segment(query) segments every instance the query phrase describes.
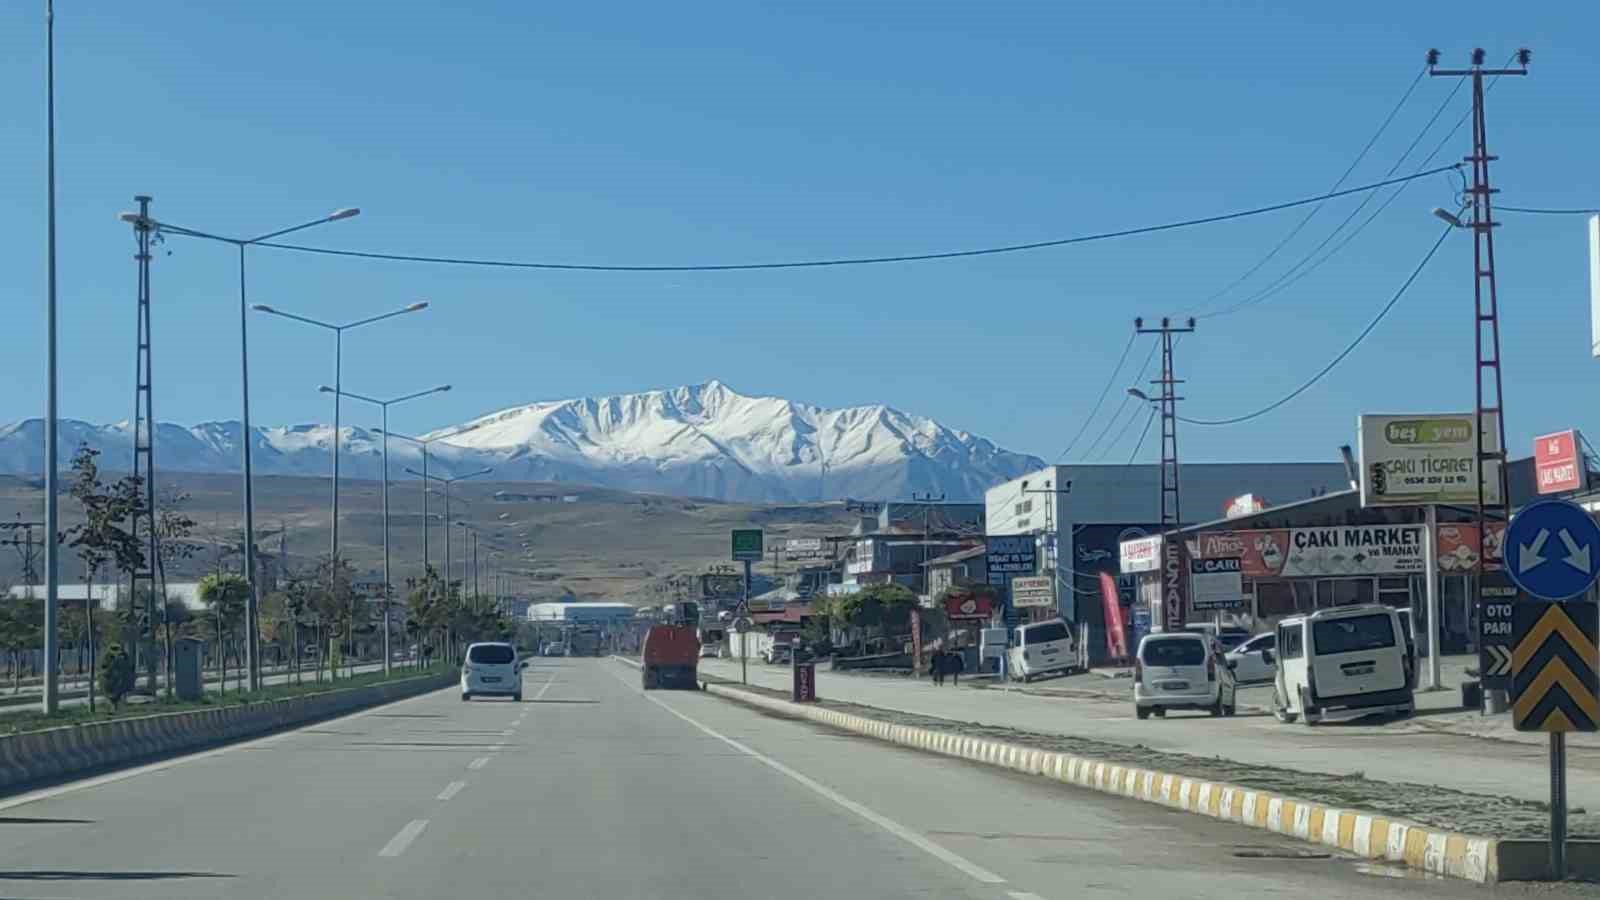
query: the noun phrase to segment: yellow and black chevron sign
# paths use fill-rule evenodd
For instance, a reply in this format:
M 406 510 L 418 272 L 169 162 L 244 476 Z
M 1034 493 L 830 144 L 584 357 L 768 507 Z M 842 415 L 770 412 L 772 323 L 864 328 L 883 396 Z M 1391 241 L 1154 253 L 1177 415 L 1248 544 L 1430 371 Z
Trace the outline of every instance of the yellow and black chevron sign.
M 1514 727 L 1520 731 L 1547 732 L 1593 732 L 1600 728 L 1600 678 L 1596 671 L 1597 657 L 1596 643 L 1597 613 L 1594 603 L 1550 603 L 1522 600 L 1515 605 L 1512 662 L 1511 699 Z

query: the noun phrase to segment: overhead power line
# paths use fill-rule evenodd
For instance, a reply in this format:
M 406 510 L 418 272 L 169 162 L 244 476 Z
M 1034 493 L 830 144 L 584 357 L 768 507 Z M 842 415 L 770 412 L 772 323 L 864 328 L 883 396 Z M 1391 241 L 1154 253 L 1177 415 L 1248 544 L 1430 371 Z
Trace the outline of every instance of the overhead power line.
M 1128 457 L 1128 463 L 1132 465 L 1142 447 L 1151 425 L 1159 414 L 1157 409 L 1152 408 L 1148 416 L 1144 427 L 1133 450 Z
M 1236 417 L 1212 420 L 1178 417 L 1180 421 L 1193 425 L 1212 426 L 1232 425 L 1248 421 L 1267 414 L 1288 403 L 1312 387 L 1354 351 L 1375 329 L 1400 300 L 1433 257 L 1455 226 L 1447 224 L 1434 244 L 1390 299 L 1380 310 L 1374 319 L 1336 356 L 1323 368 L 1289 394 L 1258 410 Z
M 1204 307 L 1228 293 L 1246 281 L 1267 264 L 1295 238 L 1324 207 L 1325 202 L 1319 202 L 1312 207 L 1267 253 L 1230 282 L 1197 303 L 1187 307 L 1185 311 Z M 1418 85 L 1427 75 L 1427 68 L 1423 66 L 1360 151 L 1335 181 L 1329 190 L 1338 190 L 1366 157 L 1410 98 Z M 1392 175 L 1398 164 L 1385 175 Z
M 1089 413 L 1082 421 L 1078 430 L 1065 448 L 1058 456 L 1058 461 L 1065 458 L 1082 437 L 1091 421 L 1098 412 L 1122 368 L 1135 342 L 1137 334 L 1130 334 L 1128 342 L 1124 347 L 1110 376 L 1107 380 Z
M 1226 213 L 1116 230 L 1034 242 L 951 251 L 916 254 L 723 264 L 617 265 L 566 263 L 431 256 L 337 249 L 268 241 L 256 242 L 254 246 L 319 255 L 391 261 L 466 266 L 550 270 L 630 272 L 737 271 L 827 267 L 914 262 L 1015 253 L 1155 233 L 1235 220 L 1322 202 L 1331 199 L 1365 192 L 1460 168 L 1463 164 L 1457 163 L 1427 171 L 1298 199 Z M 232 239 L 186 229 L 168 229 L 169 233 L 233 243 Z
M 1600 214 L 1600 208 L 1571 208 L 1567 209 L 1551 208 L 1537 208 L 1497 205 L 1493 208 L 1497 211 L 1501 211 L 1530 214 L 1569 215 L 1587 215 Z
M 1124 393 L 1122 400 L 1111 415 L 1100 432 L 1084 452 L 1084 458 L 1089 458 L 1100 445 L 1112 428 L 1121 417 L 1132 398 Z M 1145 378 L 1159 345 L 1153 344 L 1134 380 L 1139 381 Z

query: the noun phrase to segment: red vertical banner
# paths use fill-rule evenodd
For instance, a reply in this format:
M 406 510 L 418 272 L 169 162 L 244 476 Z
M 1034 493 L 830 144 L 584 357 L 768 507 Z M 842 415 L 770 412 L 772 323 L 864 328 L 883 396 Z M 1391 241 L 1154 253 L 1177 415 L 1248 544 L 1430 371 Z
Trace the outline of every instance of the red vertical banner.
M 1113 659 L 1125 659 L 1129 656 L 1125 629 L 1122 618 L 1120 601 L 1115 579 L 1109 572 L 1100 572 L 1099 577 L 1106 627 L 1107 653 Z

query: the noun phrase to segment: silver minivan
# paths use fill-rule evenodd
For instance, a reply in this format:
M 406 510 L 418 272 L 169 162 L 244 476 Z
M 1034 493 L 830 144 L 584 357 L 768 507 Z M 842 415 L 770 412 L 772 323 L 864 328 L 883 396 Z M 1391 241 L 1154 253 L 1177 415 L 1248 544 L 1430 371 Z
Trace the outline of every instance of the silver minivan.
M 1275 649 L 1262 654 L 1267 662 L 1276 662 L 1273 709 L 1278 720 L 1289 723 L 1301 718 L 1307 725 L 1317 724 L 1331 710 L 1397 714 L 1403 717 L 1414 713 L 1414 669 L 1400 617 L 1393 608 L 1381 605 L 1369 604 L 1320 610 L 1308 615 L 1288 617 L 1279 623 Z
M 1196 632 L 1178 631 L 1146 635 L 1140 642 L 1135 656 L 1134 679 L 1134 699 L 1137 719 L 1146 719 L 1152 713 L 1162 718 L 1169 709 L 1208 710 L 1213 716 L 1234 715 L 1236 711 L 1236 681 L 1232 669 L 1223 658 L 1217 645 L 1207 636 Z

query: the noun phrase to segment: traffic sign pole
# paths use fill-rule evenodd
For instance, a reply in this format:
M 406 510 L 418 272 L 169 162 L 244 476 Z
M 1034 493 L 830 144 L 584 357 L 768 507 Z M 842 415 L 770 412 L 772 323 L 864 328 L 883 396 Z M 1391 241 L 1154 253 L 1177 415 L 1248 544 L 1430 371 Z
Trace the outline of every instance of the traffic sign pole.
M 1551 878 L 1558 881 L 1566 878 L 1567 805 L 1565 739 L 1565 732 L 1552 732 L 1550 736 L 1550 806 L 1551 818 L 1549 855 Z
M 742 596 L 739 614 L 747 617 L 749 609 L 748 604 L 750 594 L 752 563 L 747 558 L 744 562 L 744 574 Z M 741 636 L 741 684 L 747 685 L 748 645 L 748 631 Z

